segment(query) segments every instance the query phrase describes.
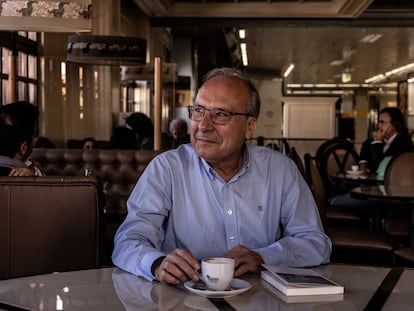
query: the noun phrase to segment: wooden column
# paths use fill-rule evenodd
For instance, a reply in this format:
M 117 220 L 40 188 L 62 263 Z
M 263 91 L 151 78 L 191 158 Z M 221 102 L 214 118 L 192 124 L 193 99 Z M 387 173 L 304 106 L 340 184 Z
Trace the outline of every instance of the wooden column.
M 161 129 L 161 124 L 162 102 L 162 62 L 160 57 L 156 57 L 154 61 L 154 150 L 161 150 L 162 145 L 161 140 L 162 140 Z
M 17 90 L 16 85 L 17 87 L 16 74 L 16 56 L 11 54 L 8 58 L 9 72 L 8 83 L 9 99 L 9 103 L 15 102 L 17 99 Z

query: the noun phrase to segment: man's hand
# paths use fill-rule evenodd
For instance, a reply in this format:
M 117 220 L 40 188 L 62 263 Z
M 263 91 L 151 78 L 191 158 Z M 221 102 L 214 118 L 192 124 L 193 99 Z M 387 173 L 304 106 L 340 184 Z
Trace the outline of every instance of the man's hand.
M 9 176 L 35 176 L 33 169 L 29 168 L 12 168 L 12 169 L 9 174 Z
M 378 130 L 373 132 L 373 140 L 376 141 L 383 141 L 385 136 L 385 131 L 383 130 L 378 129 Z
M 360 166 L 360 170 L 364 171 L 365 172 L 369 172 L 369 169 L 367 163 L 361 163 Z
M 236 277 L 248 272 L 259 273 L 261 269 L 261 266 L 264 262 L 261 256 L 257 253 L 243 246 L 238 245 L 225 254 L 225 257 L 232 258 L 235 260 L 235 272 L 234 276 Z
M 157 267 L 154 268 L 154 274 L 158 281 L 169 284 L 178 284 L 187 280 L 187 279 L 191 279 L 193 281 L 199 281 L 199 275 L 200 265 L 198 261 L 193 257 L 191 253 L 186 250 L 182 249 L 176 249 L 166 256 Z

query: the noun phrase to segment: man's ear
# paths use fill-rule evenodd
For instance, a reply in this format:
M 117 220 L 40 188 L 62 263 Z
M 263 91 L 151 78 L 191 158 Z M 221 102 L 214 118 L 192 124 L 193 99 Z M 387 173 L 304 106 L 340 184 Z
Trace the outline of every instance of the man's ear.
M 19 150 L 17 154 L 18 159 L 22 160 L 26 160 L 27 156 L 28 158 L 28 153 L 30 149 L 28 142 L 23 142 L 20 146 Z
M 253 117 L 249 117 L 249 118 L 246 131 L 245 138 L 248 139 L 252 138 L 253 136 L 253 134 L 256 128 L 257 122 L 257 118 Z

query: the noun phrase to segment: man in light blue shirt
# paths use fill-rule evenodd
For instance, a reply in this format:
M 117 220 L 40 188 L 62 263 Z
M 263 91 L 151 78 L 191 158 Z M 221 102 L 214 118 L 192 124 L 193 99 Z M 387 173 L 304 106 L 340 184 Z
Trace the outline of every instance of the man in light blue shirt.
M 248 79 L 237 70 L 224 68 L 211 71 L 207 76 L 197 95 L 194 106 L 188 107 L 191 121 L 191 144 L 185 144 L 174 150 L 167 151 L 154 158 L 138 181 L 128 201 L 128 215 L 115 236 L 115 246 L 112 258 L 115 265 L 136 275 L 170 284 L 177 284 L 188 279 L 199 280 L 200 259 L 207 257 L 223 256 L 235 259 L 235 276 L 250 272 L 259 273 L 262 263 L 296 267 L 313 266 L 329 262 L 331 242 L 324 233 L 313 196 L 294 163 L 283 155 L 268 148 L 248 144 L 244 141 L 252 137 L 260 110 L 260 100 L 257 91 Z

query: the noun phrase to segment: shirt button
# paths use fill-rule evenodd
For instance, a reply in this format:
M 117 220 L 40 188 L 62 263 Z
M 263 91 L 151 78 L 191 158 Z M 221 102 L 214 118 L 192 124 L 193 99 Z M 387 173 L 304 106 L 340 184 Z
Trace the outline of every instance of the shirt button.
M 235 239 L 235 237 L 234 236 L 230 236 L 229 239 L 230 241 L 234 241 Z
M 232 215 L 232 210 L 229 210 L 227 211 L 228 215 Z

